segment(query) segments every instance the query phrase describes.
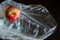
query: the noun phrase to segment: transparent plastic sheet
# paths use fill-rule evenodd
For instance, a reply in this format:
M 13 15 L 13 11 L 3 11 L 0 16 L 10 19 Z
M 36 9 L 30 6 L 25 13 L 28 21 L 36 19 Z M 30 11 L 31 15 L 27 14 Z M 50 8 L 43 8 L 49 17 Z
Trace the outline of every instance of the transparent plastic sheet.
M 55 30 L 57 26 L 57 24 L 53 17 L 51 16 L 49 12 L 44 6 L 40 5 L 26 5 L 19 3 L 17 3 L 12 0 L 6 0 L 0 4 L 0 37 L 4 39 L 18 40 L 42 40 L 46 38 L 52 34 Z M 13 22 L 11 22 L 8 20 L 7 19 L 5 16 L 5 11 L 10 5 L 18 7 L 20 10 L 22 15 L 21 18 L 20 18 Z

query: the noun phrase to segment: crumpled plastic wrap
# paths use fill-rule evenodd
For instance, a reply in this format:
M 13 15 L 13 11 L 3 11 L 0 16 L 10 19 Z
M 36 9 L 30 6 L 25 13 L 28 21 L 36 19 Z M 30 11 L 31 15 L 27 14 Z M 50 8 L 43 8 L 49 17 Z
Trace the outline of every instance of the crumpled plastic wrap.
M 0 4 L 0 38 L 5 39 L 18 40 L 42 40 L 46 38 L 52 34 L 52 32 L 53 34 L 57 26 L 57 24 L 53 17 L 51 16 L 49 12 L 44 6 L 40 5 L 25 5 L 21 3 L 17 3 L 12 0 L 6 0 Z M 20 16 L 22 17 L 13 22 L 9 21 L 5 16 L 5 11 L 10 5 L 18 7 L 20 10 L 22 15 Z

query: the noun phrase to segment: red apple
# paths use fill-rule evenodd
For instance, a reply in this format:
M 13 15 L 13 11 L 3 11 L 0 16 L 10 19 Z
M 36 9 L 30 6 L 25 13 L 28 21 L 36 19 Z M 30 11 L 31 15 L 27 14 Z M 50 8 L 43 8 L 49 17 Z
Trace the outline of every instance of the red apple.
M 7 9 L 5 13 L 6 18 L 11 21 L 14 21 L 18 19 L 21 15 L 20 11 L 17 7 L 13 6 L 11 6 L 8 8 Z

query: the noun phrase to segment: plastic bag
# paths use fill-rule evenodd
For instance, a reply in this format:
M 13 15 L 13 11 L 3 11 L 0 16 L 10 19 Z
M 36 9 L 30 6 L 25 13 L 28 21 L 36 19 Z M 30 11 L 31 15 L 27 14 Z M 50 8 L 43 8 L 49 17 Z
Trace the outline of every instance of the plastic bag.
M 17 3 L 12 0 L 7 0 L 3 2 L 0 4 L 0 37 L 4 39 L 18 40 L 42 40 L 48 37 L 49 36 L 53 33 L 54 33 L 55 30 L 57 26 L 57 24 L 53 17 L 51 16 L 49 12 L 44 6 L 40 5 L 26 5 L 19 3 Z M 5 11 L 10 5 L 18 7 L 20 10 L 22 15 L 20 16 L 22 17 L 13 22 L 9 21 L 5 16 Z

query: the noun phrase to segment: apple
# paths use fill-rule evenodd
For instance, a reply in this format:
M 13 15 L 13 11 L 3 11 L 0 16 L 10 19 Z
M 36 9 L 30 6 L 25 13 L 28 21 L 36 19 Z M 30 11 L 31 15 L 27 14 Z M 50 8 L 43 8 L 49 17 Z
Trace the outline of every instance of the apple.
M 14 21 L 18 19 L 21 15 L 20 11 L 17 7 L 13 6 L 11 6 L 7 8 L 5 12 L 5 14 L 6 18 L 10 21 Z

